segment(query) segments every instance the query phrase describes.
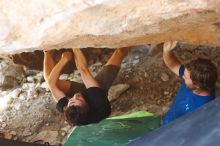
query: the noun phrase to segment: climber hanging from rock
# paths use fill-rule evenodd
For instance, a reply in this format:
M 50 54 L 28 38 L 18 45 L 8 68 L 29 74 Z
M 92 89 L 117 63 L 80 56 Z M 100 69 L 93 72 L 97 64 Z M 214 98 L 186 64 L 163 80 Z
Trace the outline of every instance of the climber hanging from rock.
M 197 109 L 215 98 L 215 89 L 216 83 L 218 76 L 218 74 L 216 66 L 208 59 L 203 58 L 199 58 L 192 60 L 183 66 L 181 63 L 174 54 L 173 51 L 177 43 L 177 41 L 171 41 L 169 42 L 164 43 L 163 52 L 163 58 L 165 63 L 170 70 L 183 79 L 182 85 L 181 86 L 178 91 L 174 100 L 166 114 L 164 116 L 163 121 L 163 125 L 165 125 L 178 118 L 184 115 Z
M 129 50 L 128 48 L 117 48 L 114 52 L 110 58 L 95 78 L 91 73 L 88 68 L 87 61 L 84 55 L 80 49 L 73 49 L 73 52 L 67 51 L 63 53 L 61 58 L 57 64 L 54 62 L 51 51 L 44 51 L 44 66 L 43 71 L 45 80 L 47 83 L 54 99 L 57 103 L 56 107 L 60 112 L 64 113 L 68 122 L 72 125 L 84 125 L 92 123 L 97 123 L 109 116 L 111 112 L 111 106 L 107 96 L 108 91 L 111 85 L 119 72 L 121 63 L 123 59 L 127 54 Z M 74 57 L 75 63 L 77 68 L 80 73 L 83 83 L 79 83 L 71 81 L 60 80 L 61 71 L 66 64 Z

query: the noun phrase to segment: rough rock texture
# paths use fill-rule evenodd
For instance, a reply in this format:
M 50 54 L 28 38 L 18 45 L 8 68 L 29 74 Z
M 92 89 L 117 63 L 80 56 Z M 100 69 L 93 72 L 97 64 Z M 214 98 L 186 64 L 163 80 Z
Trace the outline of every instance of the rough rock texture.
M 71 0 L 38 0 L 37 2 L 34 0 L 0 0 L 0 50 L 1 54 L 16 53 L 16 52 L 31 51 L 38 49 L 54 49 L 76 47 L 82 48 L 89 47 L 107 47 L 111 48 L 149 43 L 158 43 L 172 39 L 186 41 L 196 44 L 202 44 L 220 46 L 220 0 L 137 0 L 79 0 L 75 1 Z
M 11 60 L 16 64 L 24 66 L 28 68 L 29 69 L 42 70 L 43 68 L 43 62 L 44 56 L 43 51 L 42 51 L 37 50 L 33 52 L 24 52 L 16 54 L 10 55 L 6 55 L 5 58 Z M 106 61 L 106 60 L 105 56 L 101 56 L 107 51 L 107 52 L 111 51 L 110 49 L 94 48 L 83 48 L 82 51 L 87 59 L 89 65 L 93 64 L 98 59 L 104 62 Z M 52 50 L 53 56 L 53 58 L 56 64 L 58 62 L 63 52 L 67 50 L 71 51 L 73 50 L 67 49 L 62 49 L 58 50 Z M 64 73 L 72 73 L 76 68 L 74 61 L 72 60 L 64 67 L 63 72 Z
M 0 71 L 1 69 L 0 76 L 0 89 L 3 89 L 4 90 L 16 87 L 16 86 L 18 83 L 17 79 L 18 80 L 21 80 L 19 79 L 24 78 L 24 71 L 22 67 L 13 65 L 13 64 L 7 61 L 4 61 L 0 60 L 1 64 L 0 62 Z

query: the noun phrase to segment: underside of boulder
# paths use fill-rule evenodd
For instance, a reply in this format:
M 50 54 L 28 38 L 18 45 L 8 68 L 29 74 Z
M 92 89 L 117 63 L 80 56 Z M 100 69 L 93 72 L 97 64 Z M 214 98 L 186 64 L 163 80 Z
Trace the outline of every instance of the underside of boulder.
M 170 40 L 179 40 L 194 44 L 201 44 L 213 46 L 220 46 L 220 0 L 137 0 L 79 0 L 75 1 L 71 0 L 48 0 L 50 1 L 40 0 L 36 1 L 32 0 L 0 0 L 0 54 L 12 54 L 24 52 L 30 52 L 36 50 L 45 50 L 65 48 L 84 48 L 89 47 L 102 48 L 106 47 L 111 48 L 130 46 L 145 44 L 156 44 Z
M 44 56 L 43 51 L 37 50 L 36 51 L 30 52 L 24 52 L 11 55 L 7 55 L 6 59 L 8 59 L 12 61 L 15 64 L 22 66 L 24 66 L 29 69 L 38 70 L 43 70 L 43 64 Z M 104 48 L 85 48 L 81 50 L 85 56 L 87 60 L 89 65 L 93 64 L 94 62 L 98 60 L 104 62 L 106 62 L 106 60 L 105 56 L 102 56 L 104 52 L 108 52 L 113 50 L 106 49 L 104 50 Z M 59 50 L 51 50 L 52 55 L 55 63 L 58 63 L 59 59 L 60 59 L 63 52 L 66 51 L 71 51 L 71 49 L 61 49 Z M 72 73 L 76 68 L 75 64 L 73 60 L 69 61 L 64 67 L 62 71 L 64 73 Z

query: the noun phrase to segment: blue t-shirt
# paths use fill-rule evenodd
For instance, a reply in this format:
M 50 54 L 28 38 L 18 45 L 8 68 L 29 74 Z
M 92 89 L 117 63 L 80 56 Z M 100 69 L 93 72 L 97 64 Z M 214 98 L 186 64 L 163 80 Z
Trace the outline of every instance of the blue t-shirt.
M 198 108 L 208 102 L 215 98 L 215 94 L 213 93 L 209 96 L 203 96 L 195 95 L 191 89 L 187 88 L 185 83 L 184 80 L 176 95 L 173 102 L 168 111 L 164 116 L 163 121 L 163 125 L 165 125 L 179 117 L 180 117 Z M 184 74 L 184 70 L 185 70 L 184 66 L 181 66 L 179 70 L 179 75 L 181 78 Z

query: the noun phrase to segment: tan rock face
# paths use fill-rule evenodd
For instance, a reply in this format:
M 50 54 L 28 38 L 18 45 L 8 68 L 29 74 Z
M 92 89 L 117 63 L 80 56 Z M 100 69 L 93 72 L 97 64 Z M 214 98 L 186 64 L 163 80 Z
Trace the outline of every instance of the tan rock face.
M 40 0 L 36 1 L 32 0 L 0 0 L 0 54 L 16 53 L 26 51 L 32 51 L 38 49 L 53 49 L 77 47 L 81 48 L 90 47 L 107 47 L 111 48 L 141 44 L 152 43 L 158 43 L 170 40 L 181 40 L 196 44 L 202 44 L 220 46 L 220 0 L 137 0 L 79 0 L 75 1 L 71 0 L 48 0 L 50 1 Z

